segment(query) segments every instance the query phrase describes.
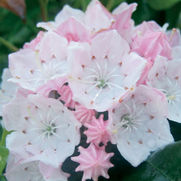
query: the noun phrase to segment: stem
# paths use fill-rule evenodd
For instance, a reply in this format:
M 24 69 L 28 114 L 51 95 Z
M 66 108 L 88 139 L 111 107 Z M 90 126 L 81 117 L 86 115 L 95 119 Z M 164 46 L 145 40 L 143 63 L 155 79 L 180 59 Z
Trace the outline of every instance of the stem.
M 6 136 L 10 133 L 5 129 L 3 129 L 3 131 L 1 139 L 0 146 L 5 146 L 6 144 Z
M 39 0 L 41 12 L 41 16 L 43 21 L 48 21 L 48 11 L 47 10 L 48 0 Z
M 0 43 L 7 47 L 8 48 L 12 51 L 17 51 L 18 49 L 18 48 L 8 41 L 1 37 L 0 38 Z

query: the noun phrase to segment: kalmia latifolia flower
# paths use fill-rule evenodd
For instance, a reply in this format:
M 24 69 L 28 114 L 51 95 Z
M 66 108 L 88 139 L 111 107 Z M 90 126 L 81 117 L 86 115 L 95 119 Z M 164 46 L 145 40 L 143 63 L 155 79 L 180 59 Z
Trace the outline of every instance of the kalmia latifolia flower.
M 168 24 L 161 27 L 154 21 L 144 22 L 136 26 L 131 18 L 132 14 L 136 9 L 137 4 L 122 3 L 111 13 L 97 0 L 92 0 L 88 6 L 85 12 L 65 5 L 57 15 L 54 21 L 37 23 L 37 26 L 43 28 L 31 42 L 27 42 L 22 49 L 9 55 L 9 68 L 3 71 L 0 93 L 0 115 L 2 119 L 1 123 L 4 128 L 11 132 L 6 139 L 6 145 L 10 153 L 7 163 L 5 174 L 8 181 L 32 181 L 67 181 L 71 174 L 62 169 L 68 157 L 79 164 L 75 171 L 83 173 L 82 181 L 89 179 L 98 180 L 99 175 L 109 179 L 108 170 L 115 165 L 109 161 L 114 154 L 105 152 L 111 144 L 117 144 L 117 149 L 124 158 L 135 167 L 147 159 L 151 152 L 155 151 L 174 141 L 172 137 L 167 119 L 181 123 L 181 44 L 181 35 L 178 29 L 167 30 Z M 78 144 L 79 156 L 73 156 L 75 149 Z M 85 142 L 89 145 L 86 149 Z
M 158 148 L 170 143 L 173 142 L 173 138 L 170 132 L 168 122 L 166 118 L 167 112 L 167 103 L 166 99 L 162 93 L 157 90 L 142 85 L 137 87 L 135 91 L 125 98 L 122 103 L 119 104 L 114 108 L 110 111 L 110 118 L 112 122 L 112 134 L 114 142 L 117 143 L 118 149 L 125 159 L 129 161 L 133 166 L 137 166 L 146 159 L 150 152 L 158 149 Z
M 113 167 L 113 165 L 110 161 L 110 158 L 115 154 L 113 153 L 107 153 L 101 148 L 97 148 L 94 144 L 90 144 L 88 148 L 79 147 L 79 149 L 80 155 L 75 157 L 70 158 L 74 161 L 79 163 L 80 164 L 76 169 L 76 171 L 84 171 L 82 181 L 84 181 L 91 178 L 95 181 L 97 181 L 99 176 L 102 176 L 108 179 L 109 177 L 108 173 L 107 172 L 109 168 Z
M 109 121 L 104 121 L 103 116 L 102 114 L 99 119 L 96 119 L 94 116 L 91 121 L 92 122 L 86 123 L 85 122 L 85 127 L 86 127 L 89 129 L 84 132 L 86 134 L 87 138 L 87 142 L 89 143 L 91 142 L 97 145 L 101 144 L 105 144 L 105 146 L 110 139 L 109 125 Z

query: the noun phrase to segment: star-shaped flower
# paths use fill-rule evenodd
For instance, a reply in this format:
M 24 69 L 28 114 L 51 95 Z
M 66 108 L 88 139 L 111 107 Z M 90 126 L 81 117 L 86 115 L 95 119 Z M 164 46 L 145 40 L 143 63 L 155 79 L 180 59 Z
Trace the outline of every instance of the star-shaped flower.
M 82 181 L 84 181 L 91 178 L 95 181 L 98 181 L 98 177 L 101 176 L 102 176 L 108 179 L 109 177 L 108 173 L 107 172 L 109 168 L 113 167 L 113 165 L 114 164 L 110 163 L 110 158 L 115 154 L 113 153 L 107 153 L 101 148 L 95 147 L 94 144 L 89 144 L 91 145 L 87 148 L 79 147 L 80 156 L 70 158 L 74 161 L 79 163 L 80 164 L 76 169 L 77 173 L 79 171 L 83 171 L 83 176 Z
M 89 123 L 85 123 L 85 127 L 86 127 L 89 129 L 84 132 L 86 134 L 87 138 L 87 142 L 89 143 L 93 143 L 97 145 L 100 145 L 98 144 L 102 143 L 106 145 L 109 140 L 110 142 L 110 133 L 109 126 L 110 122 L 107 120 L 108 121 L 104 121 L 104 116 L 102 115 L 98 118 L 100 119 L 96 119 L 95 116 Z

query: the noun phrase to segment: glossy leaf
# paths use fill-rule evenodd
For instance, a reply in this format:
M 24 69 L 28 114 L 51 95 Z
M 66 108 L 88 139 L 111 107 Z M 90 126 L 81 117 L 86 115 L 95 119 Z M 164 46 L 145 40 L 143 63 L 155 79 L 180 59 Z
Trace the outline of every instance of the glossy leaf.
M 26 6 L 24 0 L 1 0 L 0 2 L 0 6 L 9 10 L 21 17 L 23 19 L 25 19 Z
M 162 150 L 159 151 L 154 153 L 153 155 L 148 158 L 148 160 L 132 172 L 132 174 L 131 175 L 122 180 L 125 181 L 131 181 L 135 180 L 144 181 L 180 181 L 181 177 L 181 141 L 179 141 L 177 142 L 169 145 Z
M 163 10 L 171 8 L 172 6 L 181 1 L 181 0 L 147 0 L 148 3 L 153 9 L 158 10 Z

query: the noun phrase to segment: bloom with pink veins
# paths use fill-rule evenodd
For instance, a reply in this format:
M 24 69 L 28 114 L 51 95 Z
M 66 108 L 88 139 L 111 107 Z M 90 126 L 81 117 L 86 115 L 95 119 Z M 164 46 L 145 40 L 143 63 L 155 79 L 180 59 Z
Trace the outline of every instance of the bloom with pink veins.
M 93 143 L 97 145 L 97 146 L 101 143 L 103 143 L 105 146 L 109 140 L 110 142 L 111 135 L 110 137 L 110 132 L 109 128 L 110 124 L 109 120 L 105 121 L 104 120 L 104 115 L 102 115 L 98 118 L 100 119 L 96 119 L 95 117 L 90 121 L 92 122 L 86 123 L 85 122 L 85 127 L 86 127 L 89 129 L 84 132 L 87 137 L 87 142 L 89 143 Z
M 148 83 L 148 85 L 158 89 L 164 93 L 167 99 L 168 105 L 168 119 L 181 123 L 181 74 L 180 70 L 181 64 L 181 59 L 176 59 L 169 61 L 166 58 L 162 57 L 157 57 L 157 58 L 153 66 L 148 75 L 147 85 Z
M 70 158 L 74 161 L 79 163 L 80 165 L 76 168 L 76 172 L 81 171 L 83 171 L 83 176 L 82 181 L 84 181 L 88 179 L 93 179 L 93 181 L 98 181 L 98 177 L 101 176 L 102 176 L 108 179 L 109 177 L 108 173 L 107 173 L 109 168 L 113 167 L 113 165 L 110 161 L 110 158 L 115 154 L 113 153 L 106 153 L 104 149 L 105 148 L 99 148 L 95 146 L 93 145 L 95 144 L 90 144 L 88 148 L 79 147 L 79 149 L 80 155 L 75 157 Z
M 22 87 L 29 90 L 36 91 L 41 87 L 48 83 L 48 81 L 63 77 L 67 74 L 68 70 L 68 67 L 66 59 L 67 53 L 67 40 L 64 38 L 55 33 L 51 32 L 47 32 L 39 43 L 40 43 L 39 48 L 39 50 L 34 50 L 29 48 L 25 48 L 18 51 L 9 55 L 9 66 L 12 77 L 10 80 L 15 83 L 17 83 Z
M 142 85 L 138 87 L 128 96 L 120 103 L 109 112 L 109 118 L 112 123 L 112 138 L 113 142 L 117 144 L 118 149 L 122 156 L 134 166 L 136 167 L 148 157 L 151 151 L 154 151 L 174 141 L 170 131 L 169 125 L 167 119 L 167 102 L 165 96 L 160 91 Z
M 82 105 L 76 102 L 75 107 L 75 111 L 73 112 L 77 120 L 83 124 L 84 125 L 86 123 L 91 122 L 95 115 L 96 114 L 94 110 L 92 109 L 88 109 Z
M 146 63 L 146 60 L 142 58 L 138 55 L 134 53 L 129 54 L 129 44 L 114 30 L 99 33 L 93 40 L 92 38 L 91 44 L 85 43 L 72 43 L 69 48 L 69 54 L 68 60 L 70 67 L 70 73 L 68 76 L 69 81 L 69 85 L 72 90 L 73 94 L 73 99 L 89 109 L 94 109 L 100 112 L 105 111 L 109 108 L 114 104 L 118 102 L 126 93 L 132 90 L 138 80 L 139 80 Z

